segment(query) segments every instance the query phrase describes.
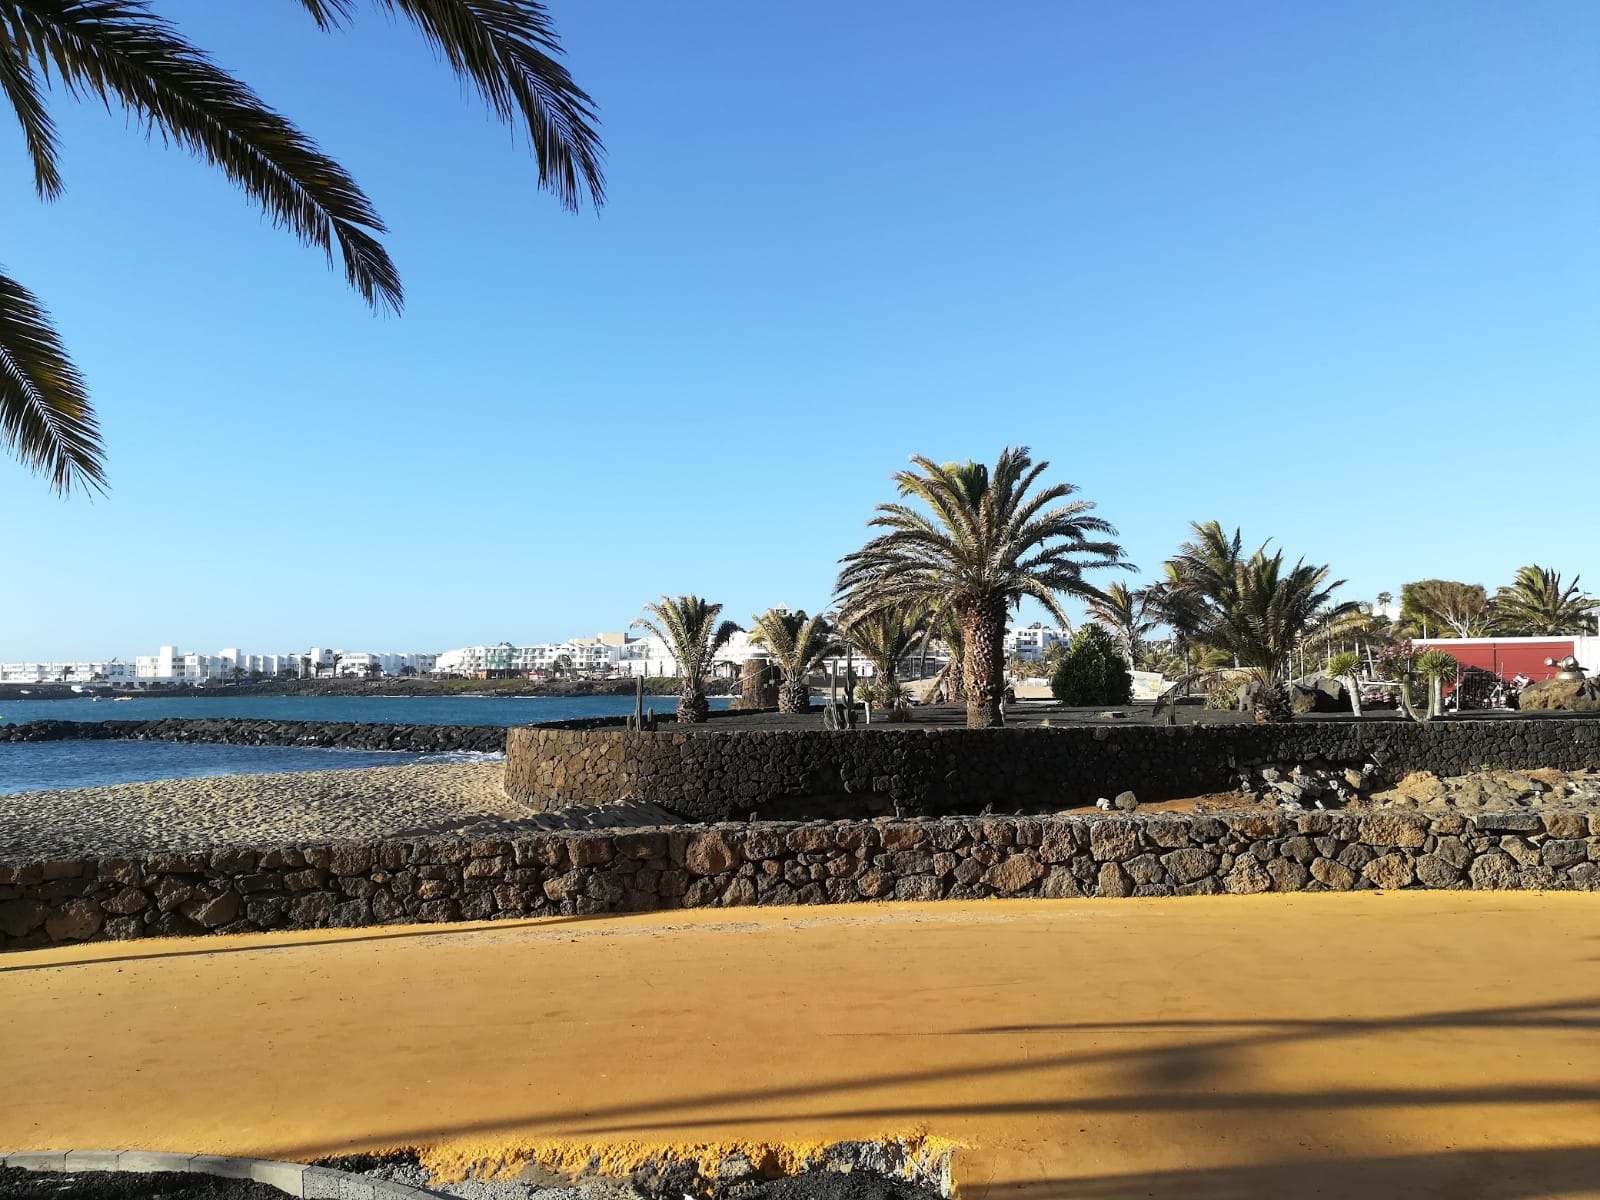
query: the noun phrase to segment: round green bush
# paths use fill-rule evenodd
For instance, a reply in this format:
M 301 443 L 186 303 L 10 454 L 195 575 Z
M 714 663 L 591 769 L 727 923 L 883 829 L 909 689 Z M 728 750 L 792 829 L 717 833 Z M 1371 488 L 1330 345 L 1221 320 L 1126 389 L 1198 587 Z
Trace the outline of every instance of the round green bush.
M 1099 624 L 1088 624 L 1079 630 L 1051 676 L 1052 694 L 1063 704 L 1074 706 L 1121 705 L 1132 701 L 1132 682 L 1128 666 L 1111 635 Z

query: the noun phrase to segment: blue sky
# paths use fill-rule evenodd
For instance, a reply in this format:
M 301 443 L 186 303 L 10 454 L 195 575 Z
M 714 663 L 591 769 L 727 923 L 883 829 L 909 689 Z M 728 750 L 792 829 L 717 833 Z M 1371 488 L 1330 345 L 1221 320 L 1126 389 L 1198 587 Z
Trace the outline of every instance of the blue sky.
M 908 454 L 987 459 L 1020 442 L 1095 502 L 1148 578 L 1197 519 L 1214 518 L 1333 567 L 1359 598 L 1434 574 L 1498 585 L 1528 561 L 1600 581 L 1594 506 L 1584 495 L 1600 443 L 1600 150 L 1600 9 L 1591 4 L 806 3 L 551 1 L 575 74 L 601 105 L 611 201 L 576 218 L 535 188 L 531 159 L 410 31 L 369 10 L 346 32 L 320 36 L 296 4 L 166 0 L 155 6 L 311 134 L 358 177 L 386 219 L 409 297 L 403 317 L 375 317 L 320 259 L 266 222 L 216 174 L 94 106 L 57 101 L 68 196 L 48 207 L 34 200 L 14 125 L 5 124 L 4 266 L 44 298 L 92 385 L 109 452 L 110 494 L 61 500 L 9 459 L 0 459 L 0 659 L 135 654 L 175 641 L 184 647 L 433 649 L 488 640 L 541 641 L 623 625 L 660 593 L 701 592 L 741 619 L 773 603 L 816 609 Z M 1568 481 L 1526 484 L 1573 456 Z

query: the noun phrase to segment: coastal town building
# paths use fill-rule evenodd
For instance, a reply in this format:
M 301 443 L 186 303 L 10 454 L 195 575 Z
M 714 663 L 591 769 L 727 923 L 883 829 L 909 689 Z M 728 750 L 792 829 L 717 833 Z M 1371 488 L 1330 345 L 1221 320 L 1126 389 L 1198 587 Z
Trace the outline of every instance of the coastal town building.
M 1004 639 L 1003 647 L 1006 658 L 1014 658 L 1024 661 L 1042 661 L 1051 647 L 1058 643 L 1070 642 L 1071 635 L 1069 631 L 1045 626 L 1039 623 L 1034 623 L 1026 627 L 1008 627 Z
M 563 642 L 518 646 L 509 642 L 456 648 L 437 655 L 436 675 L 482 679 L 520 677 L 545 678 L 555 675 L 572 675 L 591 678 L 620 677 L 669 677 L 679 674 L 679 663 L 666 642 L 652 634 L 637 636 L 622 632 L 603 632 L 591 638 L 574 638 Z M 736 632 L 716 654 L 711 673 L 716 678 L 736 678 L 748 660 L 767 656 L 765 648 L 752 642 L 748 631 Z M 847 662 L 858 676 L 871 676 L 873 668 L 858 655 L 837 655 L 837 669 L 842 674 Z M 949 657 L 936 641 L 926 656 L 930 672 L 943 665 Z
M 114 659 L 100 661 L 18 662 L 0 664 L 0 683 L 55 683 L 78 684 L 101 683 L 109 685 L 126 686 L 134 682 L 134 664 Z

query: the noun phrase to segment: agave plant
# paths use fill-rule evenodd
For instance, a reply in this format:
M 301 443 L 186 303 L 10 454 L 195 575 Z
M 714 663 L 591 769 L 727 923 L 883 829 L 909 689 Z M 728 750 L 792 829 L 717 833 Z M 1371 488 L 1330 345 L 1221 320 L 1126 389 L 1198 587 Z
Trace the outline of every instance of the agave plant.
M 46 103 L 46 85 L 123 110 L 152 137 L 177 144 L 221 171 L 273 221 L 309 245 L 341 258 L 348 283 L 373 307 L 399 310 L 403 294 L 398 273 L 377 236 L 386 231 L 371 202 L 345 170 L 244 84 L 221 69 L 141 0 L 0 0 L 0 89 L 21 126 L 37 193 L 47 202 L 63 194 L 54 123 Z M 598 206 L 604 190 L 593 104 L 556 58 L 562 51 L 547 11 L 538 0 L 372 0 L 377 8 L 410 21 L 459 76 L 471 82 L 499 119 L 525 130 L 537 160 L 539 183 L 575 211 L 584 193 Z M 19 283 L 0 274 L 0 444 L 29 468 L 47 473 L 55 491 L 104 486 L 103 450 L 87 390 L 37 297 Z M 320 29 L 334 29 L 353 15 L 356 0 L 297 0 Z
M 680 723 L 700 723 L 706 720 L 709 708 L 705 687 L 716 654 L 741 627 L 731 621 L 716 622 L 723 607 L 691 594 L 672 598 L 664 596 L 656 603 L 646 606 L 647 617 L 638 618 L 631 626 L 644 628 L 665 642 L 678 665 L 680 676 L 677 716 Z
M 991 469 L 975 462 L 941 465 L 919 455 L 910 459 L 915 468 L 892 475 L 902 497 L 919 499 L 931 512 L 923 512 L 901 503 L 882 504 L 868 525 L 885 531 L 845 558 L 838 580 L 842 618 L 847 625 L 882 609 L 921 604 L 937 613 L 952 612 L 961 625 L 965 648 L 962 665 L 969 728 L 1002 724 L 1004 630 L 1009 611 L 1026 595 L 1036 599 L 1063 625 L 1070 623 L 1057 597 L 1091 592 L 1082 574 L 1086 568 L 1124 565 L 1120 546 L 1108 539 L 1116 530 L 1091 513 L 1092 503 L 1067 500 L 1077 489 L 1065 483 L 1032 491 L 1048 463 L 1034 464 L 1026 448 L 1007 448 Z
M 837 653 L 840 648 L 834 629 L 823 615 L 808 617 L 803 611 L 792 613 L 783 609 L 773 608 L 753 619 L 750 641 L 768 649 L 785 676 L 778 693 L 778 709 L 784 713 L 800 713 L 810 710 L 810 695 L 807 677 L 823 660 Z

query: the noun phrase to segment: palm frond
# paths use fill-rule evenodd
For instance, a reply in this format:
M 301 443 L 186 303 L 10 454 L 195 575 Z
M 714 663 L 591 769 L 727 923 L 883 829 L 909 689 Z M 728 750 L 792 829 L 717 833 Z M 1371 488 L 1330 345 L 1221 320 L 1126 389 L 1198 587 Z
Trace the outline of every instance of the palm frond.
M 384 8 L 411 21 L 461 78 L 470 80 L 496 117 L 524 131 L 537 160 L 539 185 L 555 194 L 566 208 L 577 212 L 585 195 L 596 208 L 604 203 L 605 184 L 594 102 L 557 59 L 563 51 L 546 7 L 535 0 L 374 0 Z M 350 0 L 299 0 L 323 28 L 344 21 L 351 12 Z
M 715 655 L 733 634 L 742 630 L 731 620 L 716 624 L 723 605 L 709 603 L 697 596 L 691 594 L 675 597 L 663 597 L 657 602 L 644 607 L 648 615 L 632 622 L 633 626 L 646 629 L 665 642 L 682 671 L 689 679 L 700 679 L 709 673 Z
M 8 277 L 0 273 L 0 442 L 29 469 L 48 473 L 54 491 L 64 495 L 77 485 L 103 491 L 105 485 L 102 446 L 83 380 L 67 356 L 48 317 L 32 293 Z
M 307 137 L 135 0 L 14 0 L 0 8 L 16 55 L 24 68 L 55 72 L 71 91 L 128 107 L 150 131 L 208 160 L 257 202 L 273 221 L 331 257 L 337 245 L 348 282 L 374 307 L 400 308 L 402 290 L 397 271 L 375 235 L 384 231 L 382 222 L 354 180 Z
M 27 60 L 17 54 L 5 25 L 0 25 L 0 87 L 18 119 L 33 168 L 36 191 L 43 200 L 54 200 L 62 194 L 63 184 L 56 157 L 54 124 L 40 94 L 38 78 Z

